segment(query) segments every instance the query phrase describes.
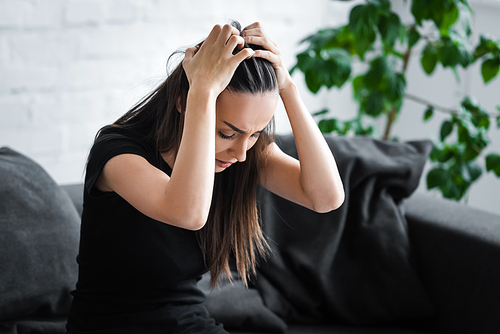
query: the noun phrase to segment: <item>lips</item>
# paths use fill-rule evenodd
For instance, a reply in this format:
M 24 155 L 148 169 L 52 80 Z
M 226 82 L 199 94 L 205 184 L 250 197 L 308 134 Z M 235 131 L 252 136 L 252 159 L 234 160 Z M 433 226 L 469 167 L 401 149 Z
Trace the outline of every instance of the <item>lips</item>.
M 226 162 L 216 159 L 216 162 L 219 167 L 223 168 L 227 168 L 231 166 L 233 164 L 230 162 Z

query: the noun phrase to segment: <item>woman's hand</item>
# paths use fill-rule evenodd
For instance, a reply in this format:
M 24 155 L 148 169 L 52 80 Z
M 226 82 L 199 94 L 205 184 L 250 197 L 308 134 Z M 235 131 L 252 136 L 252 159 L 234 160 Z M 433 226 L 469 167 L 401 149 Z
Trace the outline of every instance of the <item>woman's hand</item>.
M 238 65 L 244 60 L 252 56 L 255 52 L 248 48 L 243 48 L 244 42 L 237 29 L 229 25 L 220 26 L 216 24 L 207 38 L 200 47 L 193 47 L 186 50 L 185 57 L 182 64 L 187 76 L 190 86 L 207 90 L 216 97 L 227 87 Z M 241 50 L 237 54 L 233 55 L 233 51 L 238 46 Z
M 255 50 L 254 57 L 258 57 L 263 58 L 271 62 L 275 70 L 280 92 L 292 85 L 293 85 L 293 81 L 283 61 L 279 50 L 276 44 L 271 40 L 267 36 L 259 22 L 256 22 L 243 29 L 242 36 L 247 43 L 261 46 L 267 50 Z

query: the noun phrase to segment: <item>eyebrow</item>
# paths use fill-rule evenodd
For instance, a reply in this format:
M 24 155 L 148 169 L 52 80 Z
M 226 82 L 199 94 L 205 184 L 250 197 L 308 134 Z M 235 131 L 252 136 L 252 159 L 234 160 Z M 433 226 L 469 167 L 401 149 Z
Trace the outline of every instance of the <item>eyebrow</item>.
M 225 121 L 223 122 L 233 130 L 241 134 L 247 134 L 247 132 L 238 128 L 230 123 L 229 123 Z M 255 132 L 261 134 L 264 130 L 265 129 Z

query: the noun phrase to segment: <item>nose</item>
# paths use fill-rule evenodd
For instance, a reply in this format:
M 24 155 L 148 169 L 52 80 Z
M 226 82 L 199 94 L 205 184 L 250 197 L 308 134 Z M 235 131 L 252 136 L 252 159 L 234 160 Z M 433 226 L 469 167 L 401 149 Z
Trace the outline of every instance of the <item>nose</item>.
M 235 142 L 231 149 L 232 153 L 232 154 L 238 161 L 239 162 L 243 162 L 246 160 L 247 146 L 247 140 L 241 140 L 236 142 Z

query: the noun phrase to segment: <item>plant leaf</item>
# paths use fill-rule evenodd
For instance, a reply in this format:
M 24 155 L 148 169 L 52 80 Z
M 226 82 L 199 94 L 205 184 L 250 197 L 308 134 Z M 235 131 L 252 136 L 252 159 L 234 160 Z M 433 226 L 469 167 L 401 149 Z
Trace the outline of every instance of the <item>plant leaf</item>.
M 429 14 L 431 7 L 426 0 L 413 0 L 411 4 L 411 12 L 415 19 L 416 23 L 420 26 L 422 26 L 422 21 L 429 18 Z
M 409 48 L 412 48 L 419 40 L 421 36 L 419 32 L 418 32 L 416 28 L 414 28 L 410 30 L 408 36 L 408 42 Z
M 368 1 L 381 11 L 383 12 L 387 12 L 390 11 L 391 7 L 391 4 L 389 0 L 370 0 Z
M 322 52 L 318 56 L 318 53 L 312 50 L 307 50 L 297 55 L 297 63 L 295 67 L 301 70 L 304 74 L 307 87 L 312 93 L 316 94 L 323 85 L 328 89 L 334 86 L 340 87 L 348 80 L 351 71 L 350 58 L 348 52 L 342 49 L 334 49 Z
M 395 73 L 391 70 L 392 71 L 387 71 L 383 82 L 384 84 L 382 88 L 388 99 L 392 102 L 397 104 L 403 100 L 405 92 L 406 85 L 406 81 L 404 73 Z
M 360 98 L 360 93 L 363 86 L 364 76 L 365 75 L 358 75 L 360 76 L 356 76 L 352 81 L 352 83 L 354 98 L 357 100 L 361 99 Z
M 438 59 L 438 53 L 437 48 L 430 44 L 427 44 L 423 50 L 422 53 L 421 60 L 421 64 L 426 74 L 431 75 L 434 70 L 436 66 Z
M 390 13 L 389 16 L 381 16 L 378 25 L 378 29 L 382 38 L 383 43 L 392 49 L 393 46 L 400 33 L 401 26 L 401 22 L 399 16 L 394 13 Z
M 486 170 L 489 171 L 493 171 L 497 177 L 500 177 L 500 155 L 491 153 L 493 154 L 488 154 L 486 157 Z
M 463 160 L 467 162 L 470 161 L 474 160 L 480 153 L 480 151 L 478 152 L 474 147 L 467 145 L 464 151 L 463 158 Z
M 453 26 L 459 17 L 459 10 L 457 6 L 455 5 L 448 11 L 446 11 L 442 17 L 440 26 L 439 27 L 441 35 L 448 35 L 448 31 L 451 26 Z
M 432 118 L 434 111 L 434 110 L 433 106 L 429 105 L 426 110 L 424 114 L 423 120 L 426 121 L 427 121 L 431 118 Z
M 321 132 L 324 133 L 329 133 L 334 132 L 337 128 L 336 123 L 337 123 L 336 119 L 322 119 L 318 124 L 318 126 Z
M 454 67 L 460 63 L 461 58 L 461 54 L 458 46 L 456 45 L 459 43 L 454 42 L 449 36 L 444 36 L 441 38 L 442 46 L 438 48 L 438 56 L 441 63 L 444 67 Z
M 466 166 L 467 172 L 469 176 L 469 179 L 471 183 L 477 180 L 482 174 L 482 168 L 476 164 L 467 164 Z
M 450 146 L 446 145 L 441 149 L 436 146 L 434 146 L 430 154 L 430 160 L 432 161 L 436 161 L 442 163 L 444 163 L 451 159 L 454 155 L 454 151 L 453 150 Z
M 364 107 L 365 112 L 370 116 L 374 117 L 378 117 L 383 111 L 384 105 L 384 95 L 382 92 L 378 91 L 372 91 L 368 96 L 366 101 L 366 105 Z
M 426 177 L 427 185 L 427 189 L 430 189 L 442 186 L 443 185 L 448 181 L 449 177 L 447 171 L 441 168 L 435 168 L 431 170 L 430 170 Z
M 495 55 L 493 54 L 498 54 L 500 51 L 500 42 L 491 39 L 482 35 L 480 37 L 480 41 L 476 48 L 474 52 L 474 55 L 475 59 L 481 58 L 482 57 L 488 54 Z
M 442 124 L 440 132 L 440 135 L 441 141 L 444 141 L 448 135 L 452 132 L 453 128 L 453 123 L 449 121 L 444 121 Z
M 500 56 L 494 59 L 488 59 L 483 62 L 481 66 L 481 73 L 483 80 L 485 84 L 489 82 L 494 78 L 495 78 L 499 71 L 500 67 Z
M 318 116 L 323 115 L 329 112 L 329 110 L 327 109 L 322 109 L 322 110 L 312 114 L 312 116 Z
M 354 36 L 355 38 L 356 51 L 361 60 L 364 60 L 364 55 L 371 47 L 376 38 L 376 34 L 374 28 L 379 18 L 378 13 L 375 6 L 371 4 L 365 5 L 356 5 L 351 11 L 349 17 L 349 28 Z
M 363 82 L 366 87 L 370 89 L 375 89 L 380 88 L 381 83 L 386 76 L 393 75 L 392 68 L 387 64 L 387 57 L 381 56 L 373 59 L 370 63 L 370 67 L 365 76 Z

